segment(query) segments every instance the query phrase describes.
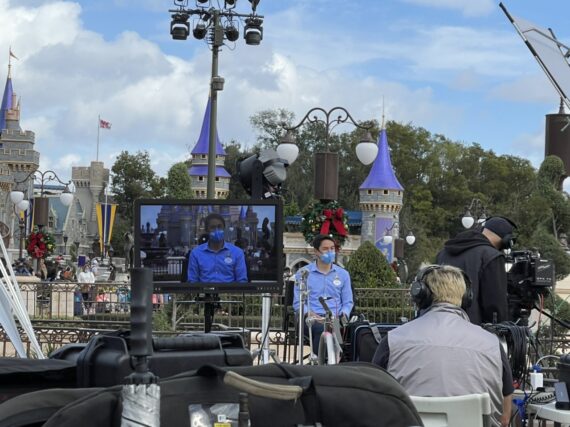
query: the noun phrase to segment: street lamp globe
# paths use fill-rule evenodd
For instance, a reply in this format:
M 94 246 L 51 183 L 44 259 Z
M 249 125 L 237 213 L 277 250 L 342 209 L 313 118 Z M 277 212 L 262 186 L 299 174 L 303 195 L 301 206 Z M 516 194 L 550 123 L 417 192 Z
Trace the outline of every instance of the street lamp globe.
M 377 156 L 378 152 L 378 148 L 377 144 L 373 141 L 369 132 L 367 134 L 363 140 L 357 145 L 356 150 L 356 155 L 360 162 L 364 165 L 368 165 L 374 162 Z
M 13 204 L 17 205 L 19 203 L 24 199 L 24 193 L 21 191 L 11 191 L 10 194 L 10 198 Z
M 20 202 L 16 203 L 16 207 L 20 213 L 26 211 L 29 207 L 29 203 L 31 203 L 27 200 L 21 200 Z
M 475 221 L 473 217 L 470 213 L 468 210 L 462 218 L 461 221 L 464 228 L 468 229 L 472 227 Z
M 73 195 L 70 191 L 67 185 L 66 185 L 64 190 L 60 195 L 60 199 L 61 203 L 65 206 L 70 206 L 73 200 Z
M 390 235 L 385 235 L 383 238 L 383 242 L 384 244 L 388 244 L 392 243 L 393 239 L 394 238 Z
M 279 145 L 277 146 L 276 150 L 279 157 L 287 161 L 290 166 L 298 157 L 299 149 L 295 143 L 293 136 L 291 131 L 287 131 L 285 135 L 281 140 Z
M 413 245 L 415 243 L 416 239 L 412 232 L 410 231 L 406 237 L 406 241 L 409 245 Z

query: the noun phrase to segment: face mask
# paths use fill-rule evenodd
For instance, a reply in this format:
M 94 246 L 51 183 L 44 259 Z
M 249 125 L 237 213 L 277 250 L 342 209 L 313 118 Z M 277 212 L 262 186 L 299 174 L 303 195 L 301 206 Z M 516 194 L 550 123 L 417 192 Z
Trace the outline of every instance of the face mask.
M 210 232 L 209 235 L 210 240 L 211 240 L 216 243 L 220 242 L 224 240 L 224 230 L 222 229 L 217 229 L 215 230 Z
M 319 257 L 321 261 L 322 262 L 326 264 L 331 264 L 335 259 L 335 255 L 336 255 L 334 251 L 330 251 L 328 252 L 322 253 Z

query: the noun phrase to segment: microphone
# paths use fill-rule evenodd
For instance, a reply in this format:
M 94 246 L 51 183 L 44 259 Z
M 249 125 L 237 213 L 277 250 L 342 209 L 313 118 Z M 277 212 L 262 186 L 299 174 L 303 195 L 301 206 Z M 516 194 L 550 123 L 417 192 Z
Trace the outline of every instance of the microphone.
M 300 273 L 300 276 L 301 280 L 306 282 L 307 279 L 309 275 L 309 270 L 307 268 L 303 268 Z

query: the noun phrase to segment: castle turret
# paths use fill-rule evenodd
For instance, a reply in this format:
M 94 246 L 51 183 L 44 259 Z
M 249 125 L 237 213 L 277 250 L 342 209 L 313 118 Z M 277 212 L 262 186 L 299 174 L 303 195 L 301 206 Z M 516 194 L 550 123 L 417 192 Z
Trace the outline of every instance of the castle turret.
M 383 117 L 382 127 L 378 139 L 378 154 L 368 175 L 359 190 L 360 205 L 362 212 L 362 222 L 361 237 L 362 241 L 370 241 L 384 253 L 390 263 L 394 254 L 394 242 L 387 244 L 383 243 L 383 237 L 387 233 L 398 236 L 399 213 L 402 207 L 403 199 L 403 187 L 395 175 L 391 161 L 386 130 Z
M 20 124 L 20 103 L 13 89 L 11 74 L 11 65 L 9 61 L 7 77 L 0 107 L 0 220 L 10 224 L 12 229 L 15 229 L 13 220 L 14 214 L 13 207 L 6 195 L 16 187 L 15 182 L 23 181 L 30 173 L 38 169 L 39 165 L 39 152 L 34 150 L 35 140 L 35 134 L 31 131 L 22 131 Z M 29 179 L 27 183 L 22 183 L 17 189 L 26 191 L 27 197 L 31 197 L 33 192 L 33 180 Z
M 207 190 L 208 164 L 210 117 L 211 102 L 209 97 L 206 109 L 199 138 L 194 148 L 191 152 L 192 157 L 191 162 L 191 166 L 188 171 L 192 181 L 192 190 L 196 198 L 206 198 Z M 224 161 L 226 154 L 219 140 L 216 129 L 216 155 L 215 198 L 220 199 L 224 199 L 228 196 L 229 188 L 230 174 L 224 169 Z

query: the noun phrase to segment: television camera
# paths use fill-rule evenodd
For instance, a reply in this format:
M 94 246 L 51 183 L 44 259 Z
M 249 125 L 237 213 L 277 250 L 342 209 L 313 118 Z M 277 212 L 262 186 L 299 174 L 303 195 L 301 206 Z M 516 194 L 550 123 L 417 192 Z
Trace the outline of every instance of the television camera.
M 539 253 L 528 250 L 511 251 L 507 256 L 506 262 L 507 274 L 509 314 L 511 320 L 518 323 L 522 326 L 526 326 L 528 322 L 528 317 L 535 303 L 539 300 L 540 296 L 548 293 L 555 283 L 555 268 L 552 261 L 541 259 Z

